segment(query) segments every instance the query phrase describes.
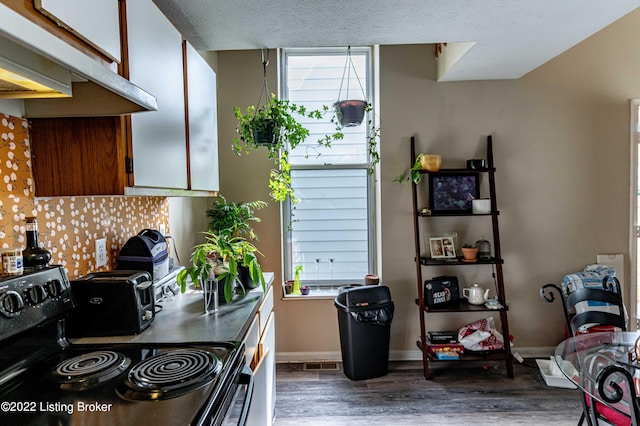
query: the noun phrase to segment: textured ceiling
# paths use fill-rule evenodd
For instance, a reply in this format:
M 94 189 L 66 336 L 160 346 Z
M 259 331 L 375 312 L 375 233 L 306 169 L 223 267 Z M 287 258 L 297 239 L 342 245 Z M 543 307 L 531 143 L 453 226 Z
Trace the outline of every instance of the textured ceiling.
M 474 42 L 474 46 L 450 68 L 441 80 L 465 80 L 518 78 L 590 36 L 640 6 L 640 0 L 388 0 L 252 0 L 153 0 L 197 50 L 235 50 L 288 47 L 311 47 L 408 44 L 448 42 Z

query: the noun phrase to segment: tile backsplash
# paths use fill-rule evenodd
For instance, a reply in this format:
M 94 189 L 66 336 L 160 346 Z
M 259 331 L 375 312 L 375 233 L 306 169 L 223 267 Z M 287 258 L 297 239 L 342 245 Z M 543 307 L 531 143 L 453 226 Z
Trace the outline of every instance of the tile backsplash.
M 25 217 L 33 216 L 37 218 L 41 246 L 52 253 L 52 264 L 60 264 L 64 266 L 70 279 L 77 278 L 90 272 L 115 268 L 118 252 L 129 238 L 146 228 L 158 229 L 161 223 L 168 229 L 169 217 L 167 197 L 129 197 L 117 196 L 95 197 L 60 197 L 35 199 L 33 195 L 28 128 L 27 120 L 0 114 L 0 248 L 16 248 L 25 246 Z M 107 238 L 108 263 L 105 267 L 95 268 L 95 239 Z

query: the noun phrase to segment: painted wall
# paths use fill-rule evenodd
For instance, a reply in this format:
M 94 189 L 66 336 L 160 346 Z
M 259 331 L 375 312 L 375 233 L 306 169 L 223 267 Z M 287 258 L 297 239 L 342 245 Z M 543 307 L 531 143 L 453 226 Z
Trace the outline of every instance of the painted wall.
M 52 252 L 52 263 L 64 265 L 70 279 L 77 278 L 89 272 L 114 268 L 120 248 L 129 238 L 145 228 L 157 228 L 161 222 L 168 228 L 168 203 L 165 197 L 62 197 L 33 199 L 30 155 L 27 120 L 2 114 L 0 121 L 0 243 L 2 248 L 25 247 L 25 217 L 35 216 L 38 221 L 41 246 Z M 95 268 L 94 241 L 99 238 L 107 238 L 108 262 L 107 267 Z
M 466 159 L 484 157 L 486 135 L 493 134 L 502 250 L 511 331 L 516 348 L 550 348 L 564 337 L 560 306 L 541 302 L 537 293 L 541 284 L 560 281 L 565 274 L 574 272 L 595 261 L 597 253 L 628 253 L 629 205 L 629 98 L 640 97 L 640 53 L 634 43 L 640 36 L 640 11 L 636 11 L 519 80 L 436 83 L 436 66 L 431 45 L 381 46 L 381 195 L 383 280 L 391 289 L 396 308 L 391 341 L 392 356 L 416 356 L 415 342 L 419 333 L 418 310 L 414 302 L 417 295 L 413 259 L 410 187 L 392 181 L 410 165 L 409 138 L 415 135 L 419 151 L 442 154 L 445 167 L 462 167 Z M 254 152 L 248 157 L 236 157 L 227 147 L 234 135 L 233 105 L 247 105 L 256 103 L 261 83 L 260 52 L 219 52 L 220 105 L 219 112 L 221 173 L 225 196 L 232 192 L 234 199 L 267 199 L 266 181 L 271 164 L 264 153 Z M 277 300 L 277 351 L 281 359 L 339 353 L 339 339 L 335 308 L 331 300 L 293 302 Z M 278 283 L 280 262 L 279 208 L 272 203 L 261 217 L 261 249 L 265 255 L 266 270 L 275 270 Z M 464 242 L 490 235 L 489 228 L 479 217 L 463 222 L 444 218 L 437 228 L 456 231 Z M 480 267 L 460 270 L 425 270 L 425 276 L 451 273 L 464 276 L 463 286 L 476 282 L 492 287 L 491 269 Z M 472 315 L 428 315 L 428 329 L 454 329 L 475 319 Z M 276 88 L 275 74 L 272 68 L 270 87 Z

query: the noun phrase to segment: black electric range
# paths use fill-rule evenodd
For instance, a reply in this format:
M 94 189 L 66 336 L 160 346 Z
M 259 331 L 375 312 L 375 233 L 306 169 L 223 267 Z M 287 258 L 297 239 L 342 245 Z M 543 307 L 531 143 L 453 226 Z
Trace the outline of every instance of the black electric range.
M 247 385 L 237 424 L 244 424 L 252 395 L 253 379 L 244 359 L 242 344 L 237 342 L 206 342 L 183 344 L 71 344 L 65 337 L 65 318 L 73 306 L 69 283 L 62 267 L 55 266 L 37 271 L 30 271 L 21 277 L 5 277 L 0 283 L 0 424 L 41 425 L 80 425 L 97 424 L 120 425 L 227 425 L 231 405 L 240 386 Z

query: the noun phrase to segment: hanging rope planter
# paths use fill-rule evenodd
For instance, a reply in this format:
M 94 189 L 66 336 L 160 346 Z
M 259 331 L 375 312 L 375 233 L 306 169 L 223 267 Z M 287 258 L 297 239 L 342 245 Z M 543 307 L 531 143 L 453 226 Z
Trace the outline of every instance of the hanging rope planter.
M 263 70 L 263 86 L 257 103 L 252 122 L 254 140 L 259 145 L 270 145 L 277 144 L 278 140 L 278 132 L 276 129 L 276 124 L 274 120 L 267 118 L 257 118 L 258 111 L 260 110 L 260 105 L 264 96 L 265 108 L 268 113 L 269 107 L 269 99 L 270 95 L 267 78 L 267 68 L 269 64 L 269 57 L 270 53 L 269 49 L 266 49 L 267 52 L 265 57 L 265 49 L 261 50 Z
M 347 52 L 347 56 L 339 91 L 338 99 L 341 99 L 342 88 L 345 81 L 345 73 L 346 75 L 346 100 L 339 100 L 333 104 L 338 119 L 342 127 L 352 127 L 359 126 L 362 122 L 369 103 L 365 99 L 366 95 L 359 78 L 351 56 L 351 49 L 349 45 Z M 352 69 L 362 93 L 363 100 L 349 99 L 349 86 Z

